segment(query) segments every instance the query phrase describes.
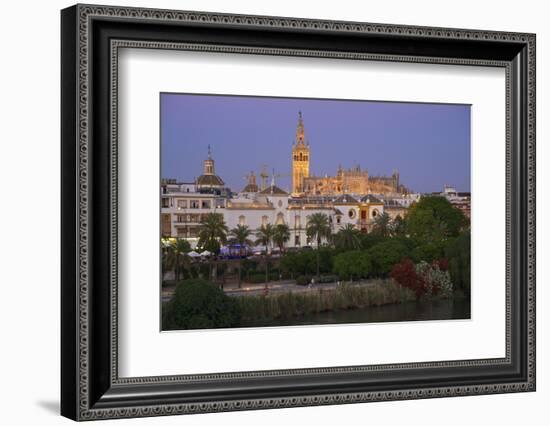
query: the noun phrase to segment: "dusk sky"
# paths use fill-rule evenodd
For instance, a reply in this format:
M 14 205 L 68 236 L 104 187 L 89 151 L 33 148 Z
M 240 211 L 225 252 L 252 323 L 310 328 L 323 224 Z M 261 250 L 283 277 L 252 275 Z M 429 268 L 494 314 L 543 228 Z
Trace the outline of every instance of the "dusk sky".
M 245 175 L 253 170 L 258 176 L 263 165 L 270 172 L 287 176 L 276 178 L 276 184 L 286 190 L 290 190 L 291 153 L 299 112 L 303 115 L 306 137 L 310 144 L 310 174 L 334 176 L 340 163 L 345 169 L 359 165 L 371 175 L 391 175 L 393 169 L 399 170 L 401 183 L 416 192 L 442 191 L 444 184 L 453 185 L 460 191 L 470 191 L 470 105 L 462 105 L 330 100 L 174 94 L 161 94 L 161 177 L 191 182 L 202 173 L 203 161 L 207 156 L 207 146 L 211 146 L 216 172 L 234 192 L 239 192 L 246 184 Z

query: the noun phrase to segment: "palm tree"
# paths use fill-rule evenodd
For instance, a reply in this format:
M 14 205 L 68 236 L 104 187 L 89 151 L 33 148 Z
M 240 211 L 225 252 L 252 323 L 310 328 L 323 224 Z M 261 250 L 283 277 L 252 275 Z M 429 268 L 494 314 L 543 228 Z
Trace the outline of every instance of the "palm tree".
M 308 222 L 306 226 L 306 235 L 310 238 L 316 240 L 317 244 L 317 279 L 319 280 L 320 275 L 319 271 L 320 267 L 319 262 L 320 262 L 319 253 L 320 245 L 323 238 L 330 239 L 331 235 L 331 228 L 329 223 L 329 219 L 327 215 L 323 213 L 315 213 L 308 217 Z
M 178 238 L 175 242 L 169 245 L 163 255 L 164 266 L 168 268 L 173 267 L 175 279 L 176 282 L 179 281 L 181 267 L 188 260 L 186 255 L 191 249 L 190 245 L 188 241 L 184 239 Z
M 239 225 L 229 231 L 230 238 L 230 242 L 239 245 L 239 270 L 238 287 L 241 288 L 241 275 L 242 261 L 243 245 L 252 245 L 252 241 L 248 238 L 252 235 L 252 232 L 247 225 Z
M 281 252 L 284 250 L 284 246 L 286 242 L 290 239 L 290 230 L 288 225 L 284 224 L 279 224 L 277 225 L 276 225 L 274 230 L 273 241 L 279 248 Z
M 265 260 L 266 266 L 266 284 L 268 281 L 268 276 L 269 270 L 268 272 L 269 256 L 269 246 L 274 238 L 275 229 L 272 224 L 267 223 L 267 224 L 261 226 L 256 232 L 256 245 L 264 245 L 266 248 L 266 256 Z
M 228 229 L 224 221 L 222 214 L 216 213 L 209 213 L 204 215 L 200 223 L 199 235 L 199 240 L 198 245 L 212 252 L 218 252 L 220 244 L 226 244 Z
M 198 233 L 199 238 L 198 245 L 199 246 L 213 253 L 217 253 L 220 249 L 220 245 L 226 243 L 228 230 L 223 218 L 223 215 L 218 213 L 209 213 L 204 215 L 200 223 L 199 234 Z M 210 279 L 212 275 L 212 263 L 210 258 L 209 263 L 209 269 Z
M 376 217 L 374 220 L 372 231 L 374 234 L 379 235 L 383 237 L 389 237 L 391 233 L 391 219 L 389 215 L 385 212 Z
M 355 250 L 361 248 L 361 244 L 360 231 L 356 229 L 353 224 L 347 223 L 335 236 L 335 242 L 337 247 L 346 250 Z

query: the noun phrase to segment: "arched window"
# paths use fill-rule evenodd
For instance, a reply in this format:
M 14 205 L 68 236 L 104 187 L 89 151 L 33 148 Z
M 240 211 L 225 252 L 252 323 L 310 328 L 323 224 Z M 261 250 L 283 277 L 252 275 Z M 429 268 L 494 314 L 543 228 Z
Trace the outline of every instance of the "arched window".
M 277 225 L 281 225 L 284 224 L 284 216 L 282 212 L 279 212 L 277 215 L 276 223 Z
M 268 224 L 269 222 L 268 216 L 264 215 L 263 217 L 262 215 L 262 226 L 264 226 Z
M 242 215 L 240 216 L 239 217 L 239 225 L 244 226 L 245 226 L 245 217 L 246 216 Z
M 303 155 L 301 151 L 299 155 L 299 160 L 302 161 L 303 159 Z
M 296 228 L 300 228 L 301 226 L 301 217 L 298 215 L 296 215 L 295 218 L 295 226 Z

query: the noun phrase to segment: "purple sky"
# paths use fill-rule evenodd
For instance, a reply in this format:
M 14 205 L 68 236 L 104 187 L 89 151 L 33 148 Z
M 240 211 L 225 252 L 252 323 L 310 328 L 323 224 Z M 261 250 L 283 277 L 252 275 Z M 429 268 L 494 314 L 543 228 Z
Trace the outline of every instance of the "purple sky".
M 310 173 L 317 175 L 335 175 L 338 165 L 348 168 L 358 164 L 372 175 L 390 175 L 393 169 L 399 170 L 401 183 L 418 192 L 442 191 L 444 184 L 454 185 L 459 191 L 470 191 L 470 105 L 433 104 L 254 97 L 172 94 L 162 93 L 161 98 L 161 177 L 176 178 L 181 181 L 192 181 L 202 173 L 202 164 L 207 155 L 207 145 L 211 146 L 217 173 L 233 191 L 240 191 L 246 184 L 244 176 L 253 169 L 257 176 L 264 164 L 270 174 L 273 168 L 276 174 L 290 175 L 291 169 L 291 150 L 297 123 L 298 111 L 302 111 L 306 134 L 311 150 Z M 278 177 L 276 184 L 287 191 L 290 186 L 290 177 Z

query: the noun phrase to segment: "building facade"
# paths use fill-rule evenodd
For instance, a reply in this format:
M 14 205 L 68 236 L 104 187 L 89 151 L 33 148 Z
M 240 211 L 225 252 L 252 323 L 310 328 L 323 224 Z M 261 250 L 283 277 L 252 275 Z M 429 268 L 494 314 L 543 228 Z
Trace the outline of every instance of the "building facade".
M 394 170 L 391 176 L 379 176 L 369 177 L 369 173 L 358 165 L 352 168 L 345 169 L 339 166 L 335 176 L 314 176 L 310 170 L 311 148 L 309 142 L 305 136 L 305 128 L 303 118 L 300 111 L 298 118 L 295 141 L 292 146 L 292 196 L 296 197 L 316 195 L 367 194 L 404 194 L 408 192 L 407 188 L 400 184 L 398 171 Z
M 342 228 L 350 224 L 362 232 L 370 232 L 378 216 L 387 212 L 391 217 L 404 216 L 409 205 L 417 198 L 400 184 L 398 172 L 394 172 L 391 177 L 369 177 L 368 171 L 357 168 L 346 170 L 339 166 L 335 177 L 316 177 L 310 175 L 310 145 L 306 139 L 303 115 L 299 113 L 295 140 L 292 147 L 292 189 L 290 194 L 276 185 L 274 175 L 269 186 L 265 183 L 268 174 L 261 172 L 262 184 L 258 185 L 253 171 L 246 176 L 247 184 L 238 194 L 225 187 L 223 179 L 216 174 L 215 164 L 210 147 L 203 163 L 203 173 L 192 182 L 178 182 L 173 179 L 161 180 L 161 231 L 163 237 L 187 238 L 193 248 L 197 245 L 201 222 L 207 214 L 216 213 L 221 214 L 228 228 L 233 229 L 239 225 L 246 226 L 253 232 L 268 224 L 276 225 L 283 224 L 288 226 L 291 235 L 286 247 L 300 247 L 316 244 L 308 238 L 306 231 L 309 217 L 318 212 L 327 216 L 332 233 L 336 233 Z

